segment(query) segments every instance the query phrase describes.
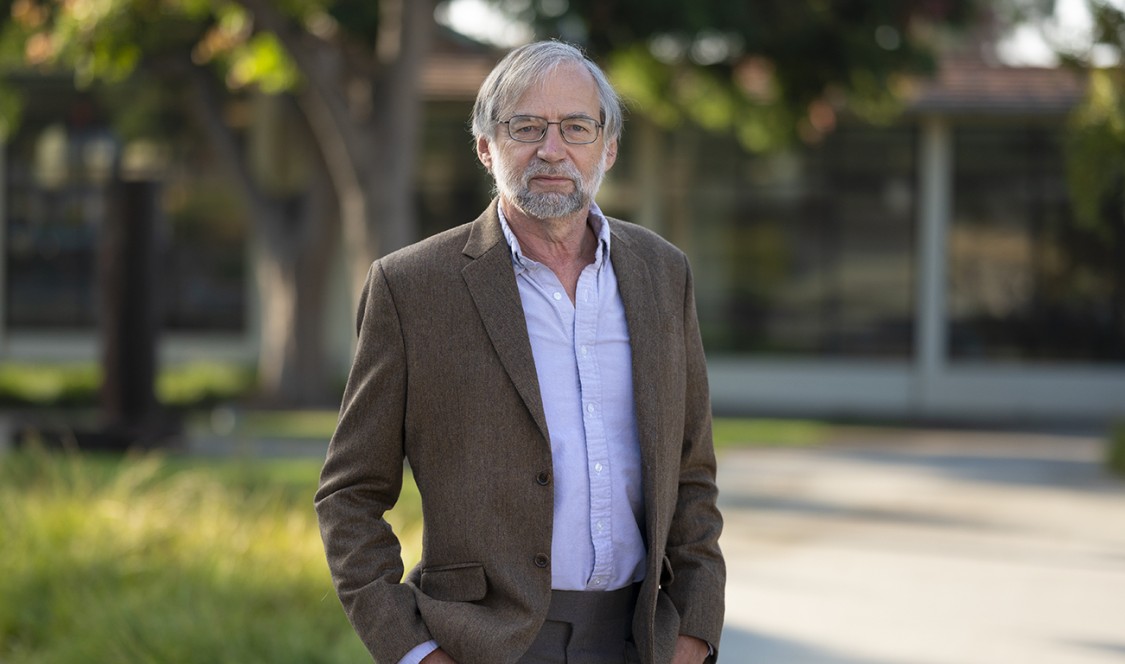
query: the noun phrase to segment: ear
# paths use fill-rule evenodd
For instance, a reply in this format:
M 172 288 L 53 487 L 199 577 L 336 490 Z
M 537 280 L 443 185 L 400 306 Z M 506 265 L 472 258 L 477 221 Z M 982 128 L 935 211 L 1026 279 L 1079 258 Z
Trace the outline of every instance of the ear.
M 491 151 L 492 147 L 487 138 L 483 137 L 478 137 L 476 146 L 478 158 L 485 167 L 488 172 L 492 173 L 492 164 L 493 156 Z
M 618 142 L 616 138 L 607 144 L 605 150 L 605 171 L 609 171 L 615 162 L 618 152 Z

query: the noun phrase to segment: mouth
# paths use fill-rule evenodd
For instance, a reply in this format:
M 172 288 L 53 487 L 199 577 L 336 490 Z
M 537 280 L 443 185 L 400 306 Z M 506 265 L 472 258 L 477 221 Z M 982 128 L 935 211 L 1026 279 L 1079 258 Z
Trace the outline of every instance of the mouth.
M 552 186 L 573 185 L 573 181 L 571 178 L 563 176 L 555 176 L 539 175 L 531 178 L 531 182 L 533 182 L 541 185 Z

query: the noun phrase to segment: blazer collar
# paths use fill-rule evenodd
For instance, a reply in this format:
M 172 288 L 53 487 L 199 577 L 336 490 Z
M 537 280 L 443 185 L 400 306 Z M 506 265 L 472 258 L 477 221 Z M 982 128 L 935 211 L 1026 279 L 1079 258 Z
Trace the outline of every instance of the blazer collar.
M 463 268 L 462 274 L 496 352 L 546 441 L 549 437 L 532 351 L 508 245 L 504 239 L 494 200 L 472 225 L 463 253 L 473 260 Z M 657 399 L 656 378 L 661 375 L 660 346 L 665 323 L 653 294 L 653 283 L 648 264 L 628 235 L 621 232 L 620 221 L 606 217 L 613 235 L 611 258 L 625 310 L 630 335 L 636 419 L 647 479 L 651 479 L 649 464 L 655 462 L 662 415 Z

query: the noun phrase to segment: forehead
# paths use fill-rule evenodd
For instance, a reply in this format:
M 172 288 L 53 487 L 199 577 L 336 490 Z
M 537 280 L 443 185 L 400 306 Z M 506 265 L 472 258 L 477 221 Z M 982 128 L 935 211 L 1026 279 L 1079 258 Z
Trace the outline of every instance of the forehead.
M 550 118 L 563 117 L 581 114 L 596 118 L 600 115 L 600 102 L 597 86 L 593 76 L 586 68 L 577 63 L 563 62 L 548 72 L 538 81 L 529 86 L 514 104 L 513 114 L 535 115 Z

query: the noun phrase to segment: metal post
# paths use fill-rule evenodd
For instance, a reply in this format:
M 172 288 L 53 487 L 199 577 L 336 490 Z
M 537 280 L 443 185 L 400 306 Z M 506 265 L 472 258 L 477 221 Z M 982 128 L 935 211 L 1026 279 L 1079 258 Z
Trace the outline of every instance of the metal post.
M 136 439 L 151 434 L 158 412 L 155 392 L 156 344 L 158 325 L 157 300 L 158 250 L 156 238 L 156 220 L 159 213 L 159 186 L 151 181 L 117 182 L 112 189 L 111 212 L 105 217 L 99 256 L 99 324 L 101 336 L 103 369 L 102 402 L 105 420 L 105 432 L 125 447 L 154 442 Z
M 951 129 L 945 119 L 929 117 L 922 120 L 919 160 L 919 229 L 916 251 L 918 258 L 916 283 L 915 342 L 913 392 L 914 408 L 918 414 L 926 414 L 933 406 L 932 400 L 935 384 L 948 366 L 948 334 L 949 314 L 947 304 L 948 233 L 951 221 L 953 193 L 953 154 Z

